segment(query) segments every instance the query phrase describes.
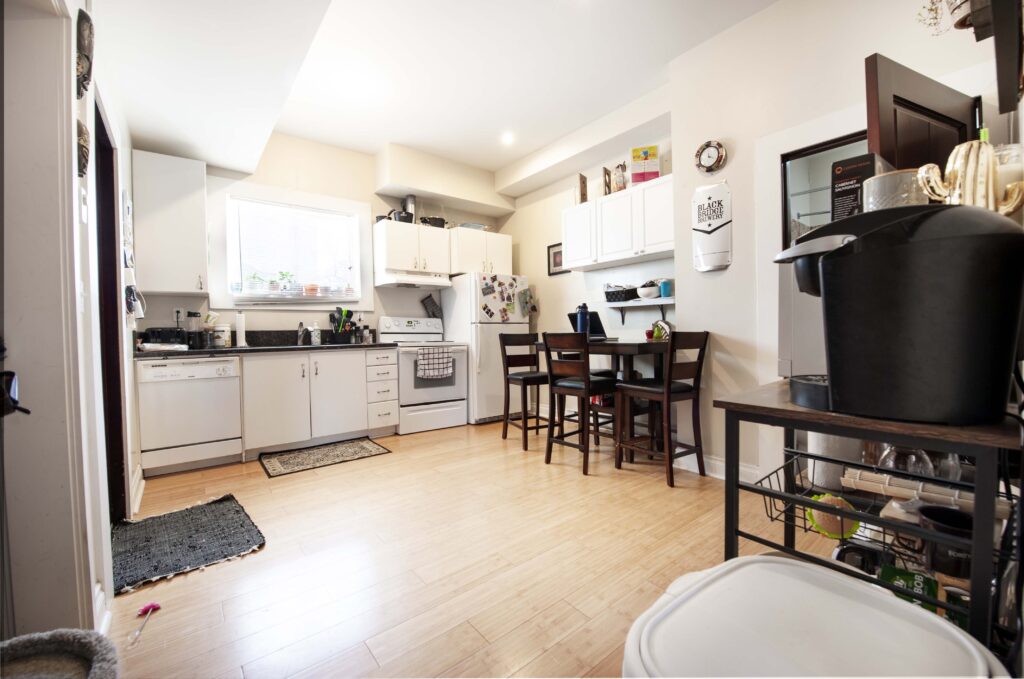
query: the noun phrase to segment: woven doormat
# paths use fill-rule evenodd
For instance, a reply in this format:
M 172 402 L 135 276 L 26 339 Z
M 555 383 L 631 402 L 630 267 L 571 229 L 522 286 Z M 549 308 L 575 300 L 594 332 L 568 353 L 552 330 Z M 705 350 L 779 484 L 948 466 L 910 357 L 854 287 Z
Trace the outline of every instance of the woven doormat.
M 268 477 L 280 476 L 392 452 L 390 450 L 368 438 L 362 438 L 297 450 L 273 453 L 263 453 L 258 457 Z
M 265 538 L 233 495 L 229 494 L 215 500 L 181 510 L 132 522 L 126 521 L 112 527 L 112 548 L 114 588 L 117 593 L 127 592 L 142 584 L 197 569 L 256 551 L 265 545 Z

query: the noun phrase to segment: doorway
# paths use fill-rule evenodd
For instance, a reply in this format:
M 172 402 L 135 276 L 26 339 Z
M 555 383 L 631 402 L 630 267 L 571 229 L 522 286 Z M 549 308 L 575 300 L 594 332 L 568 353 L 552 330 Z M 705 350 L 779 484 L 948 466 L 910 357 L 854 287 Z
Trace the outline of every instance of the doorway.
M 126 519 L 128 510 L 127 504 L 123 400 L 121 353 L 121 291 L 119 283 L 123 256 L 118 227 L 117 212 L 118 203 L 115 152 L 107 126 L 100 109 L 96 107 L 94 120 L 96 131 L 95 149 L 98 304 L 100 331 L 100 350 L 109 509 L 110 522 L 116 523 Z

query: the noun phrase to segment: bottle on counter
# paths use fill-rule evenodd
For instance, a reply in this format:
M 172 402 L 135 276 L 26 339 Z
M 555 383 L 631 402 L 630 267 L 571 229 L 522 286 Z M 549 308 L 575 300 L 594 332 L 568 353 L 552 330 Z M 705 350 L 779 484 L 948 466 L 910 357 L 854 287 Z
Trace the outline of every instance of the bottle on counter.
M 362 344 L 364 340 L 363 339 L 363 328 L 357 324 L 354 328 L 353 344 Z
M 363 325 L 363 343 L 368 345 L 373 343 L 372 334 L 369 325 Z
M 204 348 L 203 343 L 201 319 L 201 313 L 194 311 L 187 311 L 187 342 L 189 350 L 200 350 Z
M 321 346 L 321 332 L 316 321 L 314 323 L 310 331 L 311 343 L 312 346 Z

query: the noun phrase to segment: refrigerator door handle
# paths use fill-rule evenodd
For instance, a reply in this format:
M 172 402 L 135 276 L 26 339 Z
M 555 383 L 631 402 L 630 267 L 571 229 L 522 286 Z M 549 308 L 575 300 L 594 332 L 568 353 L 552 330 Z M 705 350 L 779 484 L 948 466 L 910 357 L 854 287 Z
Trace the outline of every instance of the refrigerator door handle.
M 475 371 L 478 375 L 480 372 L 481 346 L 482 340 L 479 326 L 474 327 L 475 340 L 474 355 Z

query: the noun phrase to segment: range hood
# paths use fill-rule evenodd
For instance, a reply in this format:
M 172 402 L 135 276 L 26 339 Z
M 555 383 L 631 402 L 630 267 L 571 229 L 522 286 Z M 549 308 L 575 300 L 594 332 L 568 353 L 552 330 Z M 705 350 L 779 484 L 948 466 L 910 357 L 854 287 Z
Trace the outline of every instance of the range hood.
M 375 287 L 437 289 L 451 287 L 451 281 L 448 275 L 430 274 L 386 270 L 375 274 Z

